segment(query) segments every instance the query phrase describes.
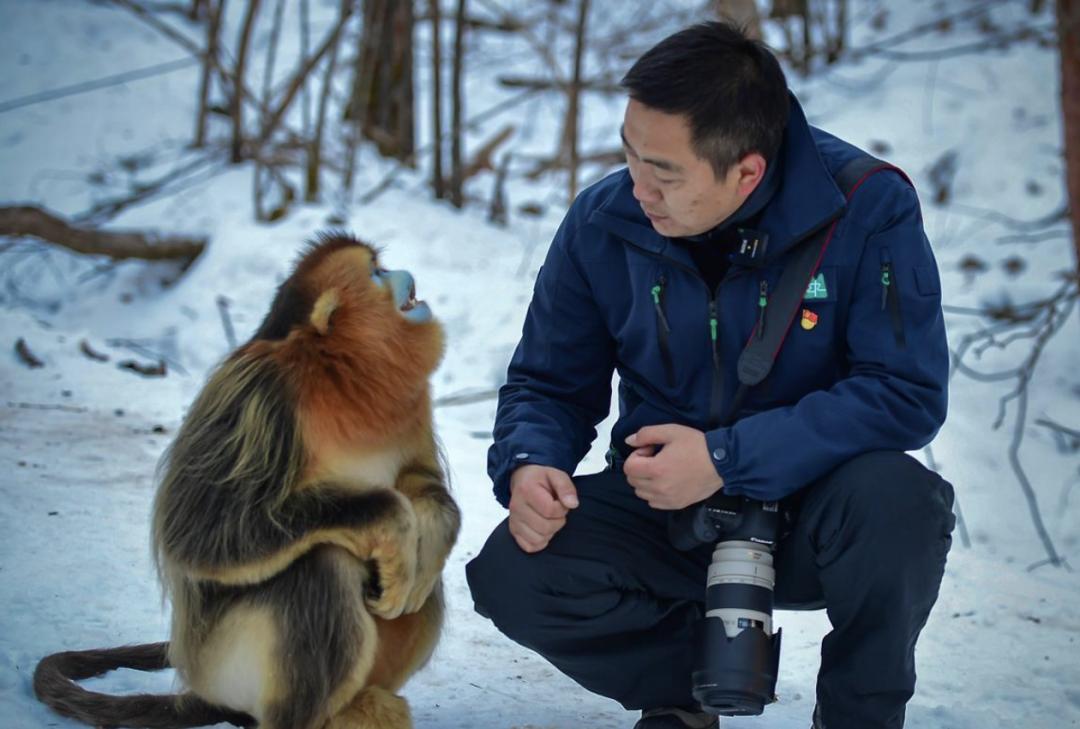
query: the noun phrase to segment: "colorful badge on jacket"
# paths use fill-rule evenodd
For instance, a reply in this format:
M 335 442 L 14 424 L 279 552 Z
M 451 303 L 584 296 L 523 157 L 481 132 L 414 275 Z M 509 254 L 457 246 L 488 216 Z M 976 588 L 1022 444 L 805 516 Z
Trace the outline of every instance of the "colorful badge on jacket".
M 801 315 L 801 325 L 804 330 L 810 330 L 814 328 L 818 321 L 818 314 L 814 313 L 814 312 L 804 308 Z

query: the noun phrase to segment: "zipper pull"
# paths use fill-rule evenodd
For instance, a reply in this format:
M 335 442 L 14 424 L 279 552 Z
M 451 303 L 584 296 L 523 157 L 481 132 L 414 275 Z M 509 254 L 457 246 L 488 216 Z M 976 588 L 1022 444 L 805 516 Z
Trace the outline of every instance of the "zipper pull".
M 881 263 L 881 302 L 880 307 L 883 312 L 886 307 L 889 290 L 891 283 L 891 267 L 890 262 L 886 261 Z
M 663 276 L 660 276 L 658 283 L 651 288 L 651 293 L 654 303 L 654 307 L 657 313 L 658 319 L 666 332 L 670 332 L 670 328 L 663 311 L 661 300 L 665 281 Z
M 758 339 L 763 338 L 765 326 L 765 315 L 767 304 L 768 285 L 767 281 L 761 280 L 759 287 L 758 313 L 757 334 Z
M 714 367 L 719 371 L 719 361 L 717 345 L 718 335 L 718 320 L 717 309 L 715 299 L 712 299 L 709 304 L 710 310 L 710 317 L 709 321 L 710 327 L 710 335 Z

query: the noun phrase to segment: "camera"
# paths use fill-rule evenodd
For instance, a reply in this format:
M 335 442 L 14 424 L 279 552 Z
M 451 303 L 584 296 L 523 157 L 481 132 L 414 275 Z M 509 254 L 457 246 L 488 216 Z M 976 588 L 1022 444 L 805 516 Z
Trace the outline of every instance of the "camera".
M 707 500 L 672 514 L 669 524 L 669 538 L 678 549 L 686 551 L 710 544 L 714 546 L 706 584 L 705 615 L 695 628 L 695 655 L 692 683 L 693 696 L 706 712 L 728 716 L 761 715 L 766 704 L 774 702 L 782 631 L 772 632 L 773 589 L 775 582 L 773 550 L 780 537 L 783 518 L 778 502 L 763 502 L 744 497 L 718 493 Z

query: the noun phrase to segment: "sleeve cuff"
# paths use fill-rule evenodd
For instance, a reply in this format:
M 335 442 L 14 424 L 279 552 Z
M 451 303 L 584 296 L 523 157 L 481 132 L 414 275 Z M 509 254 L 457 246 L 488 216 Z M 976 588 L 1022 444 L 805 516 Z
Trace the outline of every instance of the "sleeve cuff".
M 558 463 L 556 459 L 544 454 L 534 453 L 524 450 L 512 451 L 508 461 L 505 461 L 500 475 L 494 479 L 494 493 L 497 501 L 505 508 L 509 507 L 510 495 L 510 482 L 513 472 L 521 466 L 533 464 L 553 467 L 563 470 L 572 476 L 573 468 L 568 469 Z
M 720 428 L 705 432 L 706 443 L 711 461 L 718 474 L 724 481 L 723 492 L 734 495 L 742 493 L 737 487 L 732 487 L 729 482 L 735 467 L 736 451 L 733 433 L 730 428 Z

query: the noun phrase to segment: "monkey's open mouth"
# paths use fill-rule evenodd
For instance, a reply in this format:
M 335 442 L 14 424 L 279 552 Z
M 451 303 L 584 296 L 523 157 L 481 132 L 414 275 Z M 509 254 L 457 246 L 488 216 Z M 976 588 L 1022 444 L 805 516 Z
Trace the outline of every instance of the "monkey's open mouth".
M 400 307 L 400 311 L 405 312 L 409 311 L 415 308 L 419 302 L 416 298 L 415 286 L 411 286 L 408 297 L 404 303 Z

